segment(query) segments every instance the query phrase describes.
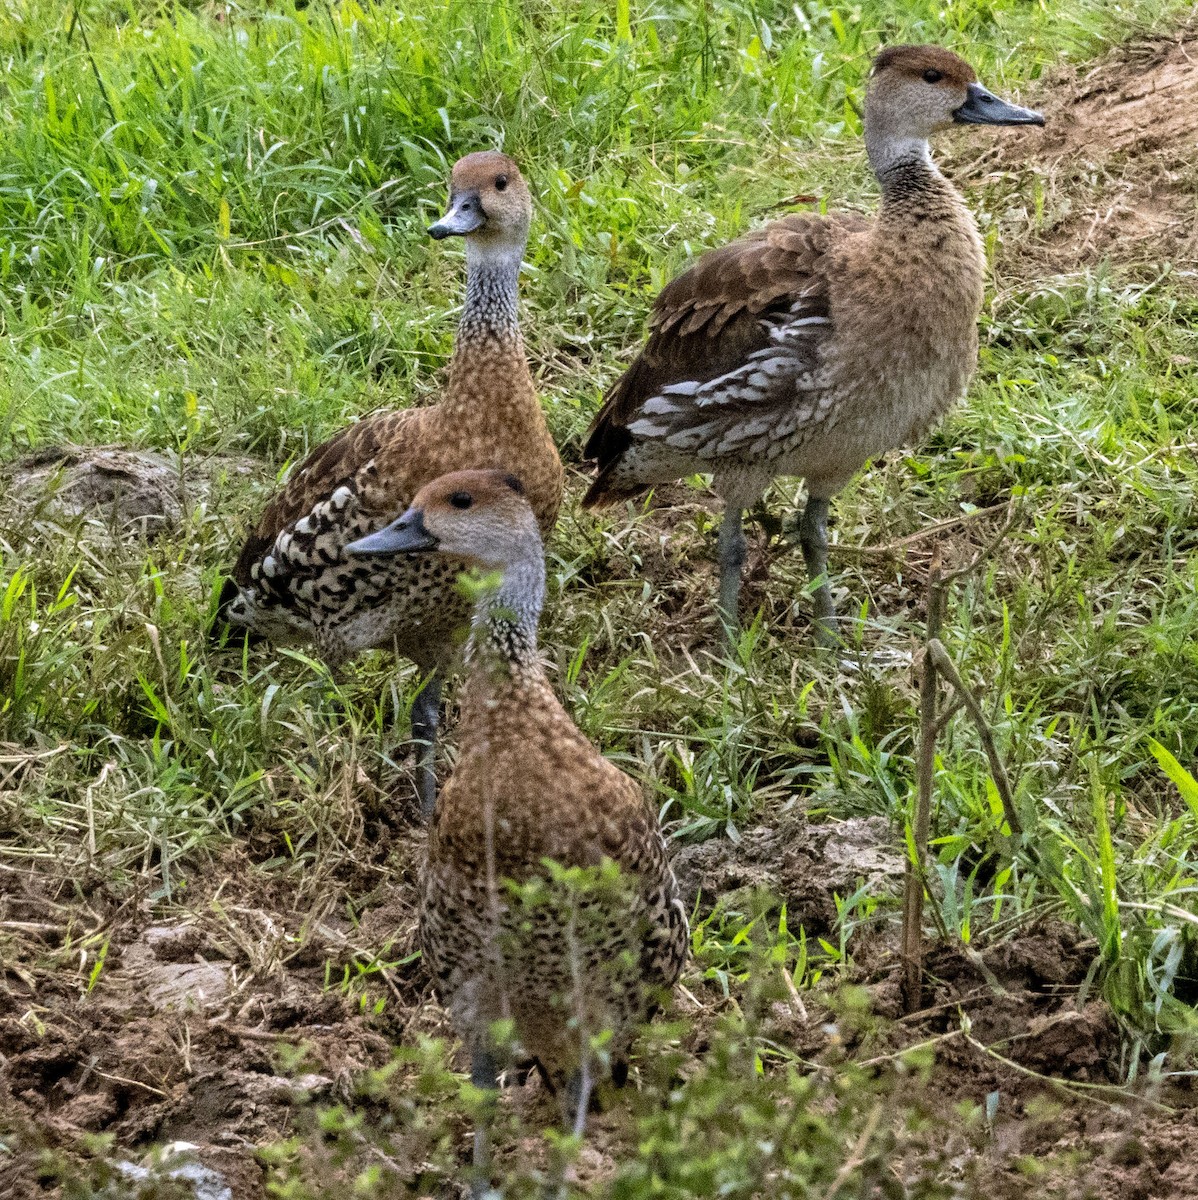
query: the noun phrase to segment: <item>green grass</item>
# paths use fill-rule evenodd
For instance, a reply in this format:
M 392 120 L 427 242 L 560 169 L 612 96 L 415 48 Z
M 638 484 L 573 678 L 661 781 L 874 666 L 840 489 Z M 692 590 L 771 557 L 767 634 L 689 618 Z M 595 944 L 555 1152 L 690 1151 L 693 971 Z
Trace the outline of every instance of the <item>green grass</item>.
M 11 0 L 0 12 L 0 459 L 55 442 L 120 443 L 169 452 L 191 480 L 183 521 L 152 543 L 123 539 L 10 493 L 0 509 L 0 742 L 47 755 L 23 773 L 17 814 L 0 825 L 0 858 L 99 870 L 118 888 L 143 883 L 166 900 L 231 839 L 255 838 L 266 873 L 331 879 L 361 833 L 354 792 L 362 770 L 406 804 L 411 781 L 398 766 L 415 677 L 371 656 L 336 683 L 303 655 L 256 650 L 241 661 L 204 643 L 216 584 L 246 523 L 288 463 L 357 414 L 429 395 L 451 348 L 462 257 L 421 232 L 443 201 L 446 167 L 459 153 L 500 143 L 523 163 L 538 200 L 523 289 L 528 343 L 553 430 L 570 462 L 601 395 L 637 341 L 651 296 L 698 251 L 740 232 L 799 192 L 858 207 L 871 203 L 857 117 L 867 57 L 882 40 L 935 40 L 963 50 L 994 90 L 1025 94 L 1045 70 L 1180 15 L 1174 0 L 1121 7 L 1097 0 L 862 3 L 853 9 L 760 1 L 450 3 L 185 5 Z M 699 491 L 671 515 L 637 512 L 596 520 L 577 509 L 578 477 L 552 546 L 544 645 L 579 725 L 654 789 L 680 841 L 731 835 L 797 801 L 818 813 L 886 815 L 899 843 L 912 801 L 917 717 L 909 662 L 920 637 L 928 542 L 881 556 L 856 552 L 994 506 L 945 533 L 945 553 L 962 563 L 1014 513 L 1012 531 L 979 571 L 952 588 L 942 636 L 992 722 L 1028 833 L 1011 846 L 974 731 L 958 716 L 940 741 L 933 902 L 954 936 L 999 936 L 1044 911 L 1062 911 L 1096 939 L 1094 980 L 1127 1030 L 1128 1069 L 1163 1050 L 1166 1070 L 1184 1070 L 1198 992 L 1196 518 L 1192 400 L 1198 380 L 1198 298 L 1188 275 L 1115 263 L 1045 280 L 1014 276 L 986 306 L 980 367 L 968 400 L 925 445 L 867 472 L 838 500 L 834 572 L 860 622 L 857 669 L 837 672 L 811 648 L 802 560 L 761 527 L 750 560 L 768 551 L 769 577 L 749 584 L 764 613 L 731 662 L 715 654 L 713 522 Z M 1037 188 L 1032 172 L 969 190 L 993 254 L 1034 232 Z M 732 929 L 707 943 L 702 962 L 741 989 Z M 800 489 L 786 482 L 769 499 L 774 516 L 793 507 Z M 790 970 L 807 950 L 796 934 L 778 941 Z

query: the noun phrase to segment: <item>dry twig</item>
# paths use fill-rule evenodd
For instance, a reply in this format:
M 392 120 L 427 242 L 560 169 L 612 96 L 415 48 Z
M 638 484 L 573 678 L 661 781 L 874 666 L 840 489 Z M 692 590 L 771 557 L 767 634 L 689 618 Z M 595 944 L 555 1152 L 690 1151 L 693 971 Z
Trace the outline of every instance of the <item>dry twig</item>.
M 913 846 L 909 852 L 904 883 L 902 954 L 904 965 L 903 999 L 906 1012 L 914 1012 L 920 1005 L 922 974 L 922 925 L 927 846 L 929 841 L 937 724 L 938 685 L 936 664 L 930 654 L 925 651 L 920 686 L 920 729 L 917 768 L 917 796 L 915 817 L 913 823 Z M 927 642 L 938 639 L 941 617 L 942 595 L 940 584 L 940 550 L 937 544 L 933 549 L 929 572 L 927 614 Z

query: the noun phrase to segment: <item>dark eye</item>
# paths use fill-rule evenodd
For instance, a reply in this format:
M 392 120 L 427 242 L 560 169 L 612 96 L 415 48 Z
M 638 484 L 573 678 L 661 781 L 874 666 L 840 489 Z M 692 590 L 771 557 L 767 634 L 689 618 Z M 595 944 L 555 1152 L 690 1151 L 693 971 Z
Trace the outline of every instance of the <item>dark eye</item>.
M 450 504 L 455 508 L 462 510 L 469 509 L 473 503 L 473 497 L 467 492 L 455 492 L 449 497 Z
M 923 72 L 922 79 L 929 84 L 934 84 L 939 82 L 943 79 L 943 75 L 940 71 L 933 69 L 928 69 Z
M 497 191 L 504 191 L 508 184 L 508 179 L 506 175 L 499 175 L 495 180 L 494 185 Z

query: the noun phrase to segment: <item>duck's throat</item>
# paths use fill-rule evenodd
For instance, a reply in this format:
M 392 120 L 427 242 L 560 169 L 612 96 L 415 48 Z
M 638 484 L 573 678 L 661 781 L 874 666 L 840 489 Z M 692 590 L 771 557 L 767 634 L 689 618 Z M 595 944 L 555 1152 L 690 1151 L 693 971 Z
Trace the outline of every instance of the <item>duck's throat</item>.
M 509 566 L 499 587 L 477 604 L 467 651 L 467 660 L 473 670 L 499 676 L 519 674 L 531 669 L 538 670 L 537 631 L 544 593 L 545 579 L 543 561 L 530 560 Z
M 865 140 L 870 164 L 879 182 L 882 193 L 882 213 L 896 205 L 902 207 L 912 202 L 927 203 L 934 197 L 955 195 L 955 191 L 933 162 L 926 139 L 896 135 L 873 126 L 867 121 Z
M 518 280 L 523 248 L 507 246 L 477 246 L 467 241 L 467 286 L 465 302 L 459 325 L 459 340 L 471 341 L 483 339 L 507 343 L 519 343 L 520 336 L 518 314 Z

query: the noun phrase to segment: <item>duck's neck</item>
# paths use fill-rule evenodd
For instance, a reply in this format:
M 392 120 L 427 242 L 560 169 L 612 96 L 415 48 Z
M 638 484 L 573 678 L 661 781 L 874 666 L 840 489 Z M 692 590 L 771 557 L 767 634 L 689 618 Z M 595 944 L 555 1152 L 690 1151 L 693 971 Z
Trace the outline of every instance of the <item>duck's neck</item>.
M 960 204 L 959 197 L 952 185 L 941 173 L 932 160 L 928 143 L 925 139 L 899 136 L 872 126 L 867 118 L 865 140 L 870 164 L 880 184 L 882 196 L 879 216 L 884 222 L 888 217 L 908 215 L 913 209 L 934 217 L 946 204 L 956 211 Z
M 513 679 L 517 680 L 540 676 L 541 668 L 537 648 L 537 631 L 545 590 L 544 560 L 540 553 L 530 554 L 506 567 L 500 586 L 477 603 L 466 653 L 472 680 L 478 679 L 490 685 Z
M 466 243 L 467 285 L 465 302 L 459 323 L 458 346 L 483 342 L 522 350 L 518 313 L 518 279 L 523 253 L 523 244 L 493 244 L 468 238 Z

